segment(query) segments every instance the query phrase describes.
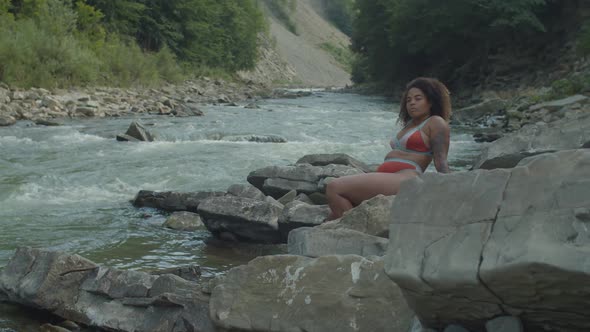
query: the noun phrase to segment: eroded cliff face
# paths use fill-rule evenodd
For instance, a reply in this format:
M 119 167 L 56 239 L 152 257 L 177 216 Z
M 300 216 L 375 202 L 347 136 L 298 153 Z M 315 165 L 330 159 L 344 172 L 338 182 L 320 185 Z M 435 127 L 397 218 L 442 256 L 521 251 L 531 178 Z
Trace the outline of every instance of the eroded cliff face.
M 292 33 L 280 23 L 262 3 L 269 23 L 269 36 L 261 36 L 260 58 L 255 69 L 240 73 L 240 77 L 271 86 L 332 87 L 351 85 L 350 75 L 336 59 L 329 52 L 321 47 L 327 43 L 338 47 L 347 48 L 350 44 L 350 39 L 322 17 L 320 8 L 315 0 L 299 0 L 294 11 L 289 14 L 297 29 L 297 34 Z

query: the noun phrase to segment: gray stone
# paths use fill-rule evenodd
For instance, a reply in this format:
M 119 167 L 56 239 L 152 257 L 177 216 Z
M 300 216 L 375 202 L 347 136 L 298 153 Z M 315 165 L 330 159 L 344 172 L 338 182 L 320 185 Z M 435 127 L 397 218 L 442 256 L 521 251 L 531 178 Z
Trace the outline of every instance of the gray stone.
M 264 184 L 262 187 L 262 191 L 268 195 L 273 197 L 278 198 L 285 196 L 288 192 L 294 191 L 297 193 L 301 192 L 302 193 L 310 194 L 318 191 L 318 187 L 317 184 L 304 181 L 300 181 L 290 180 L 278 178 L 270 178 L 265 180 Z
M 314 204 L 314 203 L 310 198 L 310 197 L 303 193 L 299 193 L 295 198 L 295 200 L 300 201 L 304 203 L 310 204 Z M 320 205 L 327 204 L 325 203 L 321 204 L 318 205 Z
M 0 115 L 0 126 L 10 126 L 15 124 L 16 123 L 16 119 L 14 117 L 7 115 Z
M 265 200 L 266 196 L 259 189 L 255 187 L 250 184 L 234 184 L 227 189 L 227 193 L 234 196 L 243 197 L 259 200 Z
M 578 104 L 587 104 L 589 100 L 588 96 L 580 95 L 576 95 L 558 100 L 551 101 L 534 105 L 529 108 L 529 111 L 534 111 L 544 109 L 551 111 L 555 111 L 560 110 L 565 107 L 569 107 Z
M 377 195 L 377 196 L 363 202 L 358 206 L 346 212 L 341 218 L 331 221 L 326 222 L 317 227 L 324 229 L 349 229 L 358 231 L 366 234 L 385 238 L 389 237 L 389 230 L 392 220 L 397 217 L 392 211 L 391 207 L 396 196 L 391 196 Z
M 297 192 L 296 190 L 292 190 L 287 193 L 279 198 L 278 197 L 278 202 L 282 203 L 281 204 L 285 205 L 293 201 L 297 196 Z
M 140 140 L 134 137 L 124 134 L 120 134 L 116 135 L 116 140 L 122 142 L 140 142 Z
M 469 330 L 459 325 L 453 324 L 448 326 L 442 331 L 445 332 L 470 332 Z
M 471 123 L 477 121 L 486 116 L 493 115 L 501 111 L 505 110 L 507 104 L 505 100 L 499 99 L 489 99 L 478 104 L 453 111 L 453 120 L 457 121 L 461 123 Z
M 546 124 L 527 125 L 517 132 L 505 136 L 485 146 L 474 164 L 474 168 L 488 169 L 499 168 L 510 168 L 516 166 L 520 160 L 527 157 L 540 154 L 562 150 L 577 149 L 590 140 L 590 112 L 574 120 L 568 119 L 561 120 Z
M 186 211 L 178 211 L 169 216 L 162 226 L 176 230 L 183 231 L 193 231 L 205 227 L 198 214 Z
M 524 332 L 524 327 L 523 329 L 522 323 L 519 318 L 512 316 L 502 316 L 493 319 L 487 322 L 485 326 L 487 332 Z
M 357 231 L 345 229 L 323 229 L 316 227 L 312 228 L 308 227 L 304 227 L 290 231 L 288 238 L 288 246 L 289 254 L 299 255 L 313 257 L 336 254 L 340 255 L 351 254 L 367 257 L 372 256 L 383 256 L 387 249 L 389 240 L 365 234 Z
M 125 134 L 129 136 L 133 137 L 141 141 L 147 142 L 151 142 L 154 141 L 154 136 L 140 123 L 136 121 L 133 121 L 130 125 L 128 129 Z
M 218 327 L 234 331 L 304 331 L 313 332 L 336 331 L 406 331 L 411 326 L 412 314 L 405 303 L 396 285 L 384 275 L 382 261 L 371 261 L 358 256 L 326 256 L 315 259 L 300 256 L 282 255 L 258 257 L 246 265 L 231 269 L 223 279 L 218 282 L 211 295 L 211 317 Z
M 292 201 L 284 206 L 284 208 L 278 221 L 279 230 L 284 241 L 286 242 L 289 232 L 294 229 L 302 227 L 311 227 L 319 225 L 326 219 L 329 214 L 330 210 L 327 205 L 311 205 L 298 201 Z
M 483 330 L 483 322 L 507 313 L 519 316 L 524 325 L 534 330 L 584 331 L 590 329 L 590 290 L 579 286 L 590 283 L 590 231 L 587 226 L 586 213 L 590 206 L 590 150 L 580 149 L 540 155 L 525 159 L 514 169 L 482 170 L 444 175 L 428 173 L 403 183 L 392 208 L 395 214 L 390 233 L 390 240 L 385 267 L 386 272 L 402 289 L 408 303 L 423 323 L 430 327 L 440 328 L 452 324 L 458 324 L 475 331 Z
M 20 247 L 0 274 L 0 292 L 6 293 L 9 301 L 50 312 L 61 317 L 89 326 L 105 330 L 128 331 L 152 331 L 156 332 L 177 331 L 215 331 L 209 316 L 208 296 L 202 293 L 198 284 L 185 280 L 173 275 L 152 276 L 146 273 L 137 271 L 123 271 L 101 267 L 77 255 Z
M 173 274 L 183 279 L 196 282 L 200 281 L 201 273 L 201 267 L 197 265 L 189 265 L 187 266 L 182 266 L 163 269 L 149 272 L 151 273 L 149 274 L 156 275 Z
M 266 243 L 279 243 L 281 240 L 278 228 L 278 219 L 282 209 L 275 204 L 269 202 L 234 196 L 224 196 L 222 197 L 213 197 L 206 200 L 201 203 L 198 208 L 198 212 L 209 231 L 214 235 L 218 237 L 223 233 L 229 233 L 234 235 L 237 239 L 249 242 Z
M 137 194 L 132 203 L 136 207 L 147 207 L 156 208 L 171 212 L 178 211 L 183 211 L 196 212 L 200 203 L 207 198 L 222 196 L 226 193 L 220 192 L 189 192 L 185 193 L 181 192 L 158 192 L 142 190 Z
M 340 153 L 333 154 L 314 154 L 306 155 L 298 160 L 295 164 L 310 164 L 314 166 L 324 166 L 332 164 L 336 164 L 349 166 L 354 167 L 366 173 L 371 172 L 371 168 L 364 163 L 346 154 Z

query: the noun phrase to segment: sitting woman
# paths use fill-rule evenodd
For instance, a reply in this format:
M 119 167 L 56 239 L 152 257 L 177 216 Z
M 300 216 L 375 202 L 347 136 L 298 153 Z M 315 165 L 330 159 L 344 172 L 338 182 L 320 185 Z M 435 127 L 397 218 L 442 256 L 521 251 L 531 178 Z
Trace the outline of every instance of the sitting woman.
M 434 158 L 434 163 L 438 172 L 445 173 L 450 173 L 447 161 L 450 137 L 450 131 L 448 123 L 451 113 L 451 105 L 449 91 L 440 81 L 432 78 L 417 78 L 408 84 L 401 100 L 399 117 L 398 121 L 404 125 L 403 129 L 391 140 L 391 150 L 385 157 L 384 162 L 380 165 L 375 173 L 370 173 L 340 177 L 328 183 L 326 191 L 327 198 L 331 213 L 327 220 L 339 219 L 344 212 L 358 205 L 363 201 L 379 194 L 388 195 L 394 195 L 398 193 L 401 182 L 419 175 L 425 170 Z

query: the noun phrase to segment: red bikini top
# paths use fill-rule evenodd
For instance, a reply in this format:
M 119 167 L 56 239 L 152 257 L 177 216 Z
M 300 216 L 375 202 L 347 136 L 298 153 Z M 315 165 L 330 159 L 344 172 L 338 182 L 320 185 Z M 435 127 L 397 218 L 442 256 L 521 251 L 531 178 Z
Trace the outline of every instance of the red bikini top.
M 421 129 L 431 117 L 429 117 L 421 123 L 421 124 L 410 130 L 400 139 L 398 139 L 396 134 L 390 143 L 391 147 L 395 150 L 399 150 L 407 152 L 428 155 L 432 155 L 432 150 L 428 147 L 426 145 L 422 137 Z M 410 124 L 412 120 L 405 126 L 407 127 Z

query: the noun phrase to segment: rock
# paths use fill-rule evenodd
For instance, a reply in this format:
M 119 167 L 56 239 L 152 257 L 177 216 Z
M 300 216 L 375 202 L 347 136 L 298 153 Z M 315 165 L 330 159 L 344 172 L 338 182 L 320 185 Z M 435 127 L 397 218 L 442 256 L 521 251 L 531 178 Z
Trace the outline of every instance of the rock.
M 437 332 L 436 330 L 427 328 L 424 328 L 421 323 L 417 317 L 414 317 L 414 319 L 411 327 L 409 331 L 407 332 Z
M 306 194 L 302 193 L 299 193 L 295 198 L 295 200 L 300 201 L 307 204 L 314 204 L 314 203 Z M 327 203 L 317 204 L 320 205 L 324 205 L 328 203 L 326 202 Z
M 390 240 L 385 266 L 386 272 L 403 291 L 409 305 L 426 326 L 439 328 L 452 324 L 458 324 L 475 331 L 483 330 L 484 322 L 506 313 L 516 315 L 532 330 L 582 331 L 590 329 L 590 306 L 586 305 L 590 290 L 578 286 L 590 282 L 590 259 L 587 254 L 590 249 L 590 234 L 584 212 L 590 205 L 590 150 L 580 149 L 541 155 L 525 159 L 514 169 L 481 170 L 443 175 L 426 173 L 422 177 L 404 181 L 392 207 L 396 217 L 391 225 Z
M 11 116 L 7 115 L 1 115 L 0 113 L 0 126 L 10 126 L 16 124 L 16 119 Z
M 250 103 L 246 105 L 245 108 L 250 109 L 260 109 L 260 107 L 255 103 Z
M 258 257 L 246 265 L 231 269 L 224 278 L 217 283 L 211 295 L 211 316 L 216 326 L 233 331 L 299 331 L 317 332 L 330 331 L 406 331 L 411 326 L 412 314 L 405 304 L 398 288 L 384 275 L 382 261 L 371 261 L 358 256 L 326 256 L 315 259 L 300 256 L 282 255 Z
M 195 213 L 184 211 L 177 211 L 172 214 L 165 222 L 162 226 L 176 230 L 183 231 L 193 231 L 205 227 L 199 215 Z
M 250 184 L 234 184 L 227 189 L 227 193 L 234 196 L 249 198 L 257 200 L 265 200 L 266 196 L 259 189 L 255 187 Z
M 502 134 L 498 132 L 484 133 L 480 132 L 473 135 L 475 141 L 479 143 L 486 142 L 491 142 L 495 141 L 503 136 Z
M 497 113 L 505 110 L 507 104 L 505 100 L 499 99 L 489 99 L 478 104 L 453 111 L 453 120 L 457 121 L 460 123 L 472 123 L 482 119 L 487 115 L 496 115 Z
M 31 307 L 44 310 L 69 320 L 100 329 L 122 331 L 215 331 L 209 317 L 208 297 L 201 292 L 199 285 L 172 275 L 152 276 L 146 273 L 137 271 L 124 271 L 102 267 L 77 255 L 20 247 L 0 274 L 0 292 L 6 293 L 10 301 Z
M 316 192 L 311 194 L 307 197 L 312 201 L 313 204 L 318 205 L 323 205 L 328 204 L 325 194 Z
M 32 120 L 36 125 L 53 126 L 61 126 L 62 124 L 58 122 L 46 119 L 41 118 L 37 118 Z
M 557 100 L 547 102 L 534 105 L 529 107 L 529 112 L 533 112 L 537 110 L 546 109 L 550 111 L 557 111 L 562 109 L 566 107 L 570 107 L 576 104 L 587 104 L 589 101 L 589 97 L 582 95 L 575 95 L 569 97 Z
M 83 106 L 79 106 L 74 109 L 72 116 L 95 117 L 100 115 L 98 108 Z
M 365 234 L 354 230 L 342 229 L 324 229 L 317 227 L 303 227 L 291 231 L 288 236 L 288 246 L 289 254 L 306 256 L 311 257 L 317 257 L 336 254 L 339 255 L 353 254 L 365 257 L 376 256 L 383 256 L 386 252 L 389 240 Z
M 248 135 L 227 135 L 222 137 L 222 140 L 230 141 L 235 142 L 239 142 L 243 141 L 261 143 L 286 143 L 287 141 L 285 138 L 277 135 L 259 135 L 252 134 Z
M 172 212 L 177 211 L 187 211 L 196 213 L 199 205 L 202 201 L 208 198 L 222 196 L 226 193 L 220 192 L 190 192 L 186 193 L 180 192 L 158 192 L 142 190 L 137 194 L 132 203 L 136 207 L 150 207 Z
M 226 196 L 222 197 L 213 197 L 205 200 L 198 206 L 198 212 L 209 231 L 214 235 L 219 237 L 221 233 L 229 233 L 235 235 L 237 239 L 248 242 L 265 243 L 280 243 L 281 240 L 278 228 L 278 219 L 282 209 L 275 204 L 269 202 L 234 196 Z
M 442 331 L 445 332 L 471 332 L 465 328 L 459 325 L 453 324 L 448 326 Z
M 57 326 L 47 323 L 40 326 L 40 331 L 43 332 L 69 332 L 71 331 L 63 327 Z
M 511 133 L 484 147 L 480 155 L 476 160 L 474 164 L 474 168 L 488 169 L 499 168 L 510 168 L 515 166 L 522 159 L 530 156 L 554 151 L 580 148 L 582 143 L 590 140 L 590 113 L 581 116 L 577 119 L 572 120 L 568 119 L 561 120 L 546 124 L 542 123 L 533 125 L 527 125 L 517 132 Z
M 328 205 L 311 205 L 298 201 L 293 201 L 285 205 L 285 206 L 278 221 L 279 231 L 284 241 L 286 242 L 289 232 L 294 229 L 302 227 L 311 227 L 319 225 L 326 219 L 330 212 Z
M 392 221 L 397 217 L 391 208 L 396 196 L 390 196 L 379 195 L 363 202 L 358 206 L 348 211 L 339 219 L 323 223 L 319 228 L 324 229 L 349 229 L 361 232 L 366 234 L 385 238 L 389 237 L 390 225 Z
M 154 140 L 154 136 L 140 123 L 136 121 L 133 121 L 126 132 L 125 135 L 130 136 L 140 141 L 149 142 L 155 141 Z
M 174 267 L 150 272 L 153 275 L 157 275 L 172 274 L 182 278 L 183 279 L 196 282 L 200 281 L 201 274 L 201 270 L 200 266 L 196 265 L 191 265 L 187 266 Z
M 294 200 L 297 196 L 297 192 L 296 190 L 292 190 L 290 191 L 279 198 L 278 197 L 278 202 L 279 202 L 284 205 L 286 205 Z
M 116 135 L 116 140 L 122 142 L 141 142 L 140 140 L 134 137 L 124 134 L 120 134 Z
M 247 181 L 256 187 L 260 189 L 266 194 L 274 197 L 279 198 L 295 188 L 298 192 L 303 192 L 309 194 L 317 191 L 318 182 L 322 179 L 328 177 L 337 177 L 363 173 L 358 169 L 353 167 L 341 165 L 314 166 L 307 164 L 299 164 L 292 166 L 271 166 L 259 169 L 252 172 L 247 176 Z M 268 190 L 272 191 L 272 195 L 264 189 L 265 185 Z
M 344 165 L 354 167 L 366 173 L 368 173 L 372 171 L 370 167 L 364 163 L 346 154 L 340 153 L 333 154 L 314 154 L 306 155 L 298 160 L 295 164 L 310 164 L 314 166 L 324 166 L 332 164 Z
M 485 324 L 486 330 L 488 332 L 524 332 L 523 328 L 522 323 L 519 318 L 512 316 L 503 316 L 492 319 Z

